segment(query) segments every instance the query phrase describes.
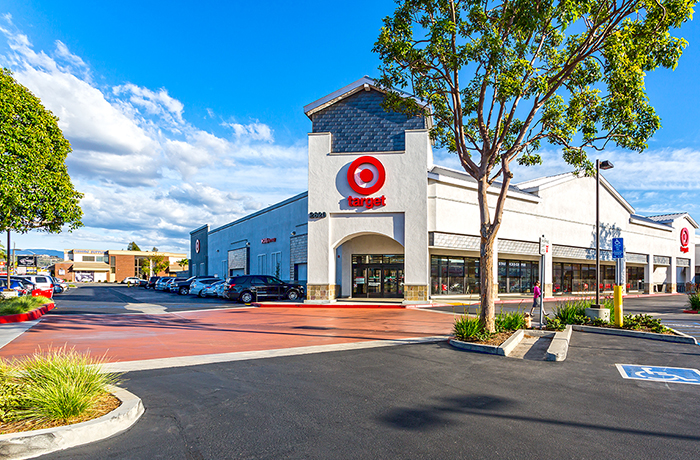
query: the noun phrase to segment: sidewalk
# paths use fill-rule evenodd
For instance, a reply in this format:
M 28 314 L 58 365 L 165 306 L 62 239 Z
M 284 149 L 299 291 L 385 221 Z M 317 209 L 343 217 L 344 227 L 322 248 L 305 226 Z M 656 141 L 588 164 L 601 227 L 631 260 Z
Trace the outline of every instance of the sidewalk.
M 9 358 L 29 355 L 38 350 L 65 346 L 97 356 L 103 356 L 107 362 L 116 362 L 280 349 L 375 341 L 386 341 L 445 336 L 451 333 L 454 320 L 452 316 L 430 311 L 413 309 L 328 308 L 246 308 L 136 315 L 47 315 L 33 327 L 0 349 L 0 357 Z

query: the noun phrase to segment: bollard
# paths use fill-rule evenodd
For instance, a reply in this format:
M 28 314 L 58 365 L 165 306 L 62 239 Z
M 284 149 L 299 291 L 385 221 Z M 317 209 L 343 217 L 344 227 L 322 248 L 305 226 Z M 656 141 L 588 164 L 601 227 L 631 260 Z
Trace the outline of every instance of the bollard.
M 614 302 L 615 324 L 618 327 L 622 327 L 623 323 L 623 297 L 622 299 L 623 286 L 615 285 L 614 288 Z

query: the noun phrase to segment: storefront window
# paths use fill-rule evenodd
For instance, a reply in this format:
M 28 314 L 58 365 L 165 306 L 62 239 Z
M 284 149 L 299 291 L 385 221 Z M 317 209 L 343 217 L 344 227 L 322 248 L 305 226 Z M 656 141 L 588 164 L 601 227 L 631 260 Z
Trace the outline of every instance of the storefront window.
M 645 267 L 639 267 L 627 266 L 627 285 L 626 287 L 628 291 L 644 291 L 644 287 L 645 281 L 644 277 Z
M 555 262 L 553 265 L 553 293 L 558 294 L 575 292 L 576 293 L 591 293 L 595 292 L 595 265 L 589 264 L 568 264 Z M 615 280 L 615 267 L 611 265 L 601 265 L 600 270 L 600 290 L 605 291 L 612 290 Z
M 535 282 L 538 278 L 539 274 L 539 263 L 534 261 L 503 260 L 499 260 L 498 280 L 499 286 L 499 293 L 531 293 Z
M 433 295 L 462 294 L 472 294 L 479 293 L 479 259 L 468 257 L 459 257 L 431 256 L 431 292 Z

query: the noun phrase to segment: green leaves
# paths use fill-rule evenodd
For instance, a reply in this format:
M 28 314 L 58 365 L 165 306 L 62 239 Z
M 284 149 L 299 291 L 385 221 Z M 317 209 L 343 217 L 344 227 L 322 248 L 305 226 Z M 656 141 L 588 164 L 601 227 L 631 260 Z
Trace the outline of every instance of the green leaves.
M 433 137 L 439 145 L 457 153 L 468 165 L 474 151 L 482 155 L 466 170 L 477 179 L 488 175 L 504 154 L 508 163 L 521 154 L 531 154 L 533 147 L 545 141 L 562 147 L 565 159 L 577 167 L 589 164 L 585 153 L 591 149 L 603 149 L 611 142 L 621 147 L 643 152 L 647 141 L 660 126 L 660 121 L 649 102 L 644 87 L 645 73 L 660 67 L 675 68 L 687 42 L 670 34 L 693 16 L 694 0 L 627 0 L 543 1 L 519 0 L 497 3 L 468 0 L 402 0 L 393 16 L 387 17 L 374 50 L 381 57 L 382 85 L 391 93 L 384 106 L 414 116 L 421 108 L 433 118 Z M 425 102 L 425 107 L 404 101 L 390 88 L 405 88 Z M 533 164 L 531 156 L 523 163 Z
M 43 107 L 40 101 L 26 88 L 15 81 L 9 70 L 3 68 L 0 72 L 0 230 L 11 230 L 23 233 L 35 228 L 55 233 L 60 232 L 65 224 L 71 230 L 82 226 L 79 202 L 83 195 L 74 189 L 66 169 L 65 160 L 71 149 L 68 141 L 64 138 L 54 115 Z

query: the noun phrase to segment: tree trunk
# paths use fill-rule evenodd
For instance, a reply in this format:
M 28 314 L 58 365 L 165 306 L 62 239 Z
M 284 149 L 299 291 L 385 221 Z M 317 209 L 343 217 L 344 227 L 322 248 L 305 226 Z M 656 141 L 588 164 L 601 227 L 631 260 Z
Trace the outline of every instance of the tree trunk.
M 479 266 L 480 280 L 480 301 L 481 305 L 480 316 L 480 321 L 483 327 L 489 332 L 495 332 L 495 292 L 493 280 L 494 280 L 494 245 L 497 227 L 492 226 L 488 204 L 487 192 L 489 185 L 485 176 L 478 183 L 478 197 L 480 208 L 480 234 L 481 238 L 480 245 L 480 262 Z
M 480 263 L 479 267 L 480 279 L 480 302 L 481 300 L 480 322 L 488 332 L 495 332 L 495 301 L 494 270 L 494 251 L 493 249 L 495 238 L 482 238 L 480 248 Z

